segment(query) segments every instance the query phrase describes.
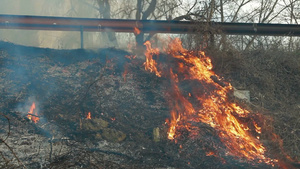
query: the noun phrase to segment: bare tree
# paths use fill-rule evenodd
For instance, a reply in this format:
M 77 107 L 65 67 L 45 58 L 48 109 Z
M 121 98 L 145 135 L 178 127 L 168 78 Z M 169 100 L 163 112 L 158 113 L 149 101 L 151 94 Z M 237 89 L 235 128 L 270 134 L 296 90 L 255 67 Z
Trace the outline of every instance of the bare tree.
M 253 11 L 257 11 L 251 16 L 250 16 L 254 21 L 256 17 L 257 18 L 257 22 L 260 23 L 264 23 L 279 22 L 283 20 L 285 20 L 283 15 L 285 11 L 286 11 L 293 8 L 294 4 L 298 2 L 299 4 L 299 0 L 288 0 L 290 1 L 282 0 L 260 0 L 260 6 Z M 245 50 L 247 50 L 254 44 L 255 40 L 257 40 L 258 36 L 254 36 L 250 38 L 245 48 Z M 260 37 L 258 38 L 262 38 L 264 37 Z
M 112 18 L 117 19 L 154 20 L 181 20 L 198 21 L 215 22 L 213 21 L 222 22 L 249 22 L 264 23 L 281 22 L 285 15 L 285 20 L 290 21 L 287 23 L 298 23 L 299 19 L 299 0 L 238 0 L 234 1 L 230 0 L 192 0 L 188 1 L 180 0 L 124 0 L 121 5 L 117 0 L 96 0 L 97 7 L 95 9 L 99 10 L 100 18 L 108 19 Z M 211 42 L 207 45 L 214 46 L 216 43 L 217 47 L 226 49 L 228 44 L 228 35 L 215 36 L 218 30 L 214 30 L 207 25 L 199 29 L 199 33 L 196 37 L 204 43 Z M 260 37 L 254 36 L 236 36 L 235 45 L 240 45 L 244 49 L 248 49 L 255 44 Z M 145 41 L 150 39 L 155 34 L 146 34 L 142 32 L 139 34 L 135 34 L 135 39 L 138 46 L 142 46 Z M 110 41 L 117 43 L 116 34 L 112 32 L 108 32 L 107 35 Z

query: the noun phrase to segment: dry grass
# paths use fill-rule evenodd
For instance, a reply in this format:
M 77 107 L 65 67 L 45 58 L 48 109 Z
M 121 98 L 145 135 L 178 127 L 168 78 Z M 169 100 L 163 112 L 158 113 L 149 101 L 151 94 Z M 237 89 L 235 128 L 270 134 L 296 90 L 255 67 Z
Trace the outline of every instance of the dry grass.
M 275 132 L 283 139 L 283 145 L 286 151 L 294 158 L 300 160 L 300 89 L 300 51 L 289 52 L 275 48 L 271 48 L 267 50 L 265 49 L 254 50 L 246 52 L 240 52 L 233 49 L 225 51 L 215 50 L 210 50 L 206 52 L 212 57 L 215 72 L 231 82 L 233 86 L 237 88 L 249 90 L 251 94 L 251 106 L 262 112 L 265 115 L 271 117 Z

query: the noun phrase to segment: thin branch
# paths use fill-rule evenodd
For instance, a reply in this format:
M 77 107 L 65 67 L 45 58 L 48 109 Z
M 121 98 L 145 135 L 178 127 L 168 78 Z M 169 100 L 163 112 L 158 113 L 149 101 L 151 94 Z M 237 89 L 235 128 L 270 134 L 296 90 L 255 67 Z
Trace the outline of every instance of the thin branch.
M 236 20 L 240 11 L 242 7 L 252 1 L 250 0 L 249 0 L 245 2 L 245 0 L 243 0 L 241 4 L 239 6 L 235 13 L 231 22 L 237 21 Z
M 3 113 L 0 114 L 2 116 L 7 119 L 8 122 L 8 132 L 7 132 L 7 135 L 5 139 L 3 139 L 4 143 L 8 138 L 10 136 L 10 129 L 11 129 L 10 119 L 5 115 Z M 2 139 L 1 140 L 2 140 Z
M 273 6 L 272 6 L 270 11 L 269 12 L 264 18 L 262 21 L 263 24 L 270 16 L 274 11 L 275 8 L 277 4 L 278 0 L 276 0 L 273 4 Z M 278 14 L 279 16 L 279 13 Z M 270 22 L 270 21 L 269 20 L 269 22 Z
M 20 165 L 21 165 L 26 169 L 28 168 L 20 161 L 20 160 L 11 147 L 2 139 L 0 139 L 0 142 L 4 143 L 6 147 L 10 150 L 14 157 L 16 158 Z
M 91 4 L 86 2 L 86 1 L 81 0 L 77 0 L 80 2 L 98 11 L 101 9 L 99 8 L 98 8 Z
M 292 5 L 293 5 L 294 2 L 291 2 L 291 3 L 282 8 L 276 15 L 271 18 L 268 22 L 270 22 L 274 19 L 278 17 L 279 13 L 280 15 L 281 13 L 282 12 L 286 9 Z

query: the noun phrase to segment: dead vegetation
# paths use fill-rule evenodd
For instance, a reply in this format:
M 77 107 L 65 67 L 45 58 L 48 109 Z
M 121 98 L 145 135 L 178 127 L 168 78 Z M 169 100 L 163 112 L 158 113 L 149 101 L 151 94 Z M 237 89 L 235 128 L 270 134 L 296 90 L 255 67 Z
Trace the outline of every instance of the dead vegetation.
M 299 50 L 293 51 L 288 51 L 273 45 L 273 47 L 266 49 L 260 48 L 241 52 L 233 49 L 221 50 L 208 50 L 209 56 L 211 56 L 213 60 L 214 69 L 216 73 L 230 81 L 235 88 L 249 90 L 251 97 L 251 101 L 250 106 L 255 110 L 269 117 L 268 124 L 269 128 L 275 131 L 283 141 L 283 146 L 286 152 L 292 157 L 298 161 L 300 158 L 300 117 L 299 119 L 300 110 L 300 54 Z

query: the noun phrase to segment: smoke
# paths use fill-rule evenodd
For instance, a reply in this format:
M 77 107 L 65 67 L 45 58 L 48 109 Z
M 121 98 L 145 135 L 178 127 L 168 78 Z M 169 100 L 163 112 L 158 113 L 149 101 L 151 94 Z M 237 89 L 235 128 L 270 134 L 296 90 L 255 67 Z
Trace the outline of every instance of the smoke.
M 79 0 L 63 0 L 65 1 L 57 0 L 25 0 L 17 0 L 13 1 L 7 0 L 1 0 L 0 14 L 19 15 L 51 16 L 64 17 L 92 18 L 96 18 L 100 15 L 96 5 L 94 0 L 87 0 L 83 1 Z M 64 49 L 73 49 L 80 48 L 80 32 L 75 31 L 53 31 L 31 30 L 20 30 L 0 29 L 0 40 L 28 46 L 33 46 L 45 48 Z M 84 32 L 84 47 L 87 48 L 112 47 L 117 43 L 109 40 L 106 33 L 92 32 Z M 126 47 L 128 38 L 122 35 L 124 37 L 118 43 Z
M 40 106 L 38 105 L 40 105 L 38 101 L 35 97 L 36 96 L 30 96 L 30 97 L 25 100 L 27 101 L 18 104 L 15 110 L 15 111 L 20 112 L 25 116 L 26 115 L 27 115 L 33 103 L 35 103 L 35 109 L 38 113 L 39 115 L 40 110 Z

